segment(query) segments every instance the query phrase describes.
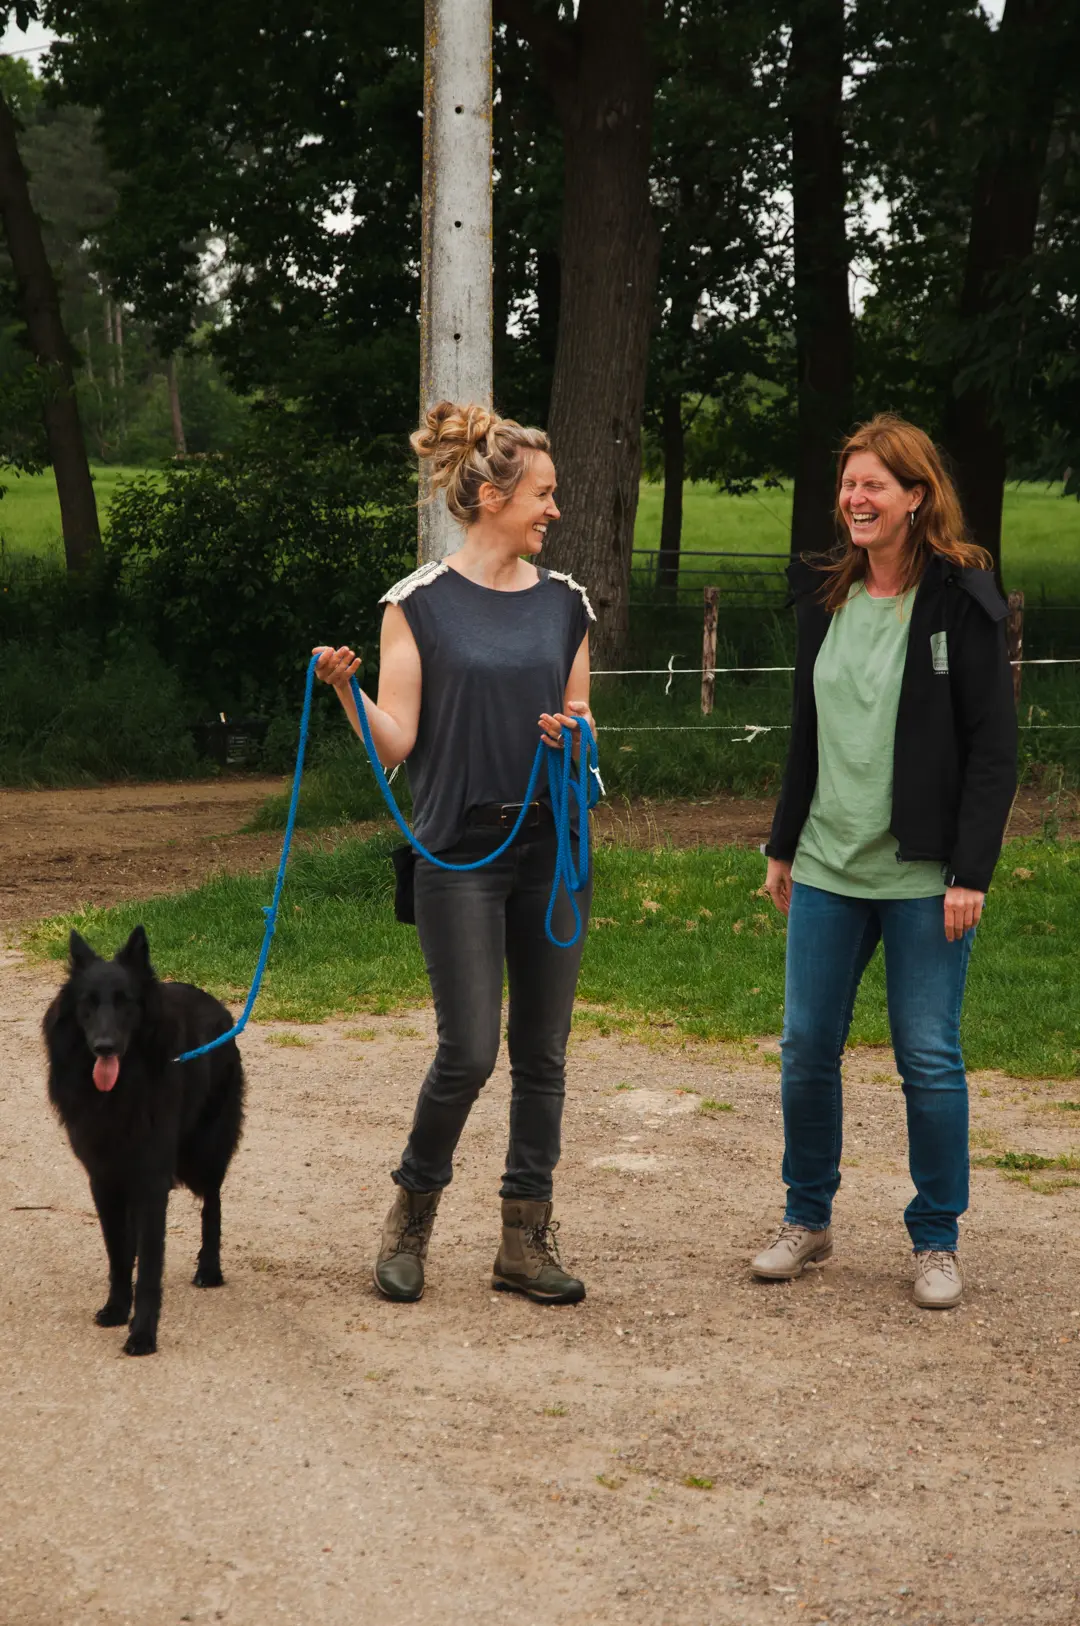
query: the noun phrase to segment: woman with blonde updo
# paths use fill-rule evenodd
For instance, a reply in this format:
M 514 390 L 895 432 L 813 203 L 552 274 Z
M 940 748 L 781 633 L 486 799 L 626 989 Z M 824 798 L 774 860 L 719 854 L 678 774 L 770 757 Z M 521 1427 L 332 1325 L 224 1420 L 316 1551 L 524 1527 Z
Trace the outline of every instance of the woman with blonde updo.
M 467 864 L 500 846 L 519 814 L 539 734 L 554 749 L 583 716 L 590 725 L 588 624 L 594 617 L 586 593 L 572 578 L 534 565 L 550 523 L 559 518 L 548 436 L 477 406 L 439 402 L 410 441 L 464 533 L 461 546 L 445 560 L 423 565 L 386 593 L 377 704 L 364 695 L 367 718 L 383 766 L 407 765 L 418 841 L 448 862 Z M 374 1272 L 375 1286 L 390 1299 L 410 1302 L 422 1296 L 428 1244 L 442 1191 L 452 1179 L 452 1157 L 471 1107 L 493 1070 L 499 1048 L 504 965 L 509 985 L 508 1045 L 512 1079 L 509 1146 L 502 1186 L 502 1236 L 491 1285 L 547 1303 L 574 1303 L 585 1296 L 584 1284 L 561 1268 L 552 1226 L 552 1172 L 559 1158 L 566 1048 L 584 933 L 573 948 L 554 947 L 544 931 L 555 861 L 556 831 L 546 785 L 510 851 L 477 871 L 449 872 L 418 857 L 412 877 L 413 910 L 437 1008 L 438 1048 L 420 1093 Z M 361 730 L 349 684 L 360 663 L 350 648 L 323 648 L 316 673 L 335 690 L 357 734 Z M 572 935 L 571 904 L 562 893 L 552 922 L 556 937 Z M 588 921 L 589 887 L 579 895 L 583 923 Z

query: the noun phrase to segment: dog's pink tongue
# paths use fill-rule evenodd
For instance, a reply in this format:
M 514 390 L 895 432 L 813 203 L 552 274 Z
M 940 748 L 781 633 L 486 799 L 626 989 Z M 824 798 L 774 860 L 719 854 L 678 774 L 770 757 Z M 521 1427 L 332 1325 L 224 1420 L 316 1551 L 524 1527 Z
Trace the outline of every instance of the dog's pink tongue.
M 120 1064 L 119 1057 L 114 1054 L 96 1059 L 93 1071 L 93 1079 L 96 1086 L 99 1090 L 104 1092 L 111 1091 L 115 1085 L 119 1074 Z

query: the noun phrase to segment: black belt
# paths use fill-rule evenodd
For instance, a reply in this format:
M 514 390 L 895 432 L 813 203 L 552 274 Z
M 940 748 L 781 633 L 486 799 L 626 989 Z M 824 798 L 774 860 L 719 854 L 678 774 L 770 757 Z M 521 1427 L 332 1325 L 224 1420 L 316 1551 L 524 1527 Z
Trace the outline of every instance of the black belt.
M 469 828 L 512 830 L 522 810 L 523 803 L 491 803 L 475 806 L 468 811 L 466 822 Z M 522 824 L 523 829 L 552 826 L 554 822 L 552 811 L 548 804 L 537 801 L 529 803 Z

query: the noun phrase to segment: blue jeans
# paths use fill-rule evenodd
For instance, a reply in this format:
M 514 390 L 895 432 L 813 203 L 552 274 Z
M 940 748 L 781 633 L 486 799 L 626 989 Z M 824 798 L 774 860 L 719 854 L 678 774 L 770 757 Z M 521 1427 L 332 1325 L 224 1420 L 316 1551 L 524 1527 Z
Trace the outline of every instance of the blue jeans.
M 906 1102 L 910 1173 L 917 1193 L 904 1215 L 915 1250 L 956 1249 L 959 1217 L 968 1206 L 969 1173 L 967 1088 L 959 1040 L 959 1020 L 974 929 L 950 944 L 945 937 L 942 898 L 882 900 L 853 898 L 794 883 L 787 932 L 785 1021 L 782 1043 L 782 1099 L 785 1139 L 782 1177 L 788 1188 L 786 1220 L 818 1231 L 830 1223 L 832 1200 L 839 1186 L 842 1143 L 841 1061 L 859 982 L 880 940 L 884 948 L 889 1022 Z

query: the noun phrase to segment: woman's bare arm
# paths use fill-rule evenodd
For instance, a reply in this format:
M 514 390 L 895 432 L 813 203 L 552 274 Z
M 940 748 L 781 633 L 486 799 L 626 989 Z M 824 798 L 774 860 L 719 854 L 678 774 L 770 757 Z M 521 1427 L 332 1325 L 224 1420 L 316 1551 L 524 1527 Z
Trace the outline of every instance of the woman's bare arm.
M 381 631 L 378 703 L 361 691 L 368 722 L 380 761 L 384 768 L 393 768 L 408 757 L 415 744 L 419 719 L 421 695 L 421 661 L 416 643 L 400 606 L 386 605 Z M 349 682 L 359 668 L 360 660 L 349 647 L 318 646 L 313 652 L 320 654 L 315 675 L 334 688 L 354 731 L 361 736 L 361 728 Z
M 578 649 L 564 692 L 564 712 L 559 714 L 542 714 L 539 723 L 545 743 L 554 747 L 561 747 L 562 735 L 561 731 L 564 724 L 576 731 L 578 718 L 584 717 L 595 736 L 596 726 L 589 706 L 590 680 L 590 658 L 587 632 Z M 578 750 L 579 740 L 575 737 L 574 750 Z

